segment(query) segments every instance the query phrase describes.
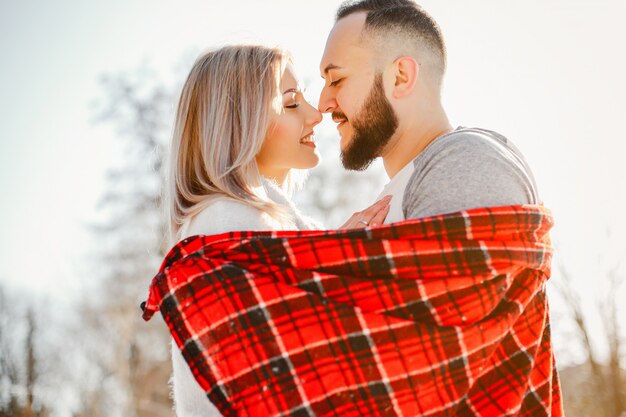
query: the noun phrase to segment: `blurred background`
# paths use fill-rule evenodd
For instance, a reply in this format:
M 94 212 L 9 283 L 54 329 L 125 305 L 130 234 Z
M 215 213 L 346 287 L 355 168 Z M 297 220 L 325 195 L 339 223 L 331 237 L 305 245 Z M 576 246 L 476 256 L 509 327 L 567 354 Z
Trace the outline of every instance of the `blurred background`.
M 231 0 L 227 2 L 146 0 L 94 2 L 71 0 L 0 1 L 0 416 L 107 417 L 173 416 L 168 386 L 170 371 L 168 333 L 162 320 L 141 321 L 139 306 L 167 248 L 162 243 L 163 220 L 159 211 L 162 160 L 172 127 L 175 107 L 184 78 L 196 57 L 206 49 L 234 43 L 259 43 L 291 50 L 307 99 L 315 106 L 322 86 L 318 65 L 339 1 Z M 552 235 L 557 250 L 548 289 L 551 306 L 552 330 L 568 416 L 618 417 L 626 413 L 626 333 L 625 329 L 626 231 L 626 131 L 623 126 L 626 114 L 625 2 L 568 0 L 425 0 L 421 2 L 443 28 L 450 57 L 444 88 L 444 102 L 453 125 L 476 126 L 495 130 L 509 137 L 523 152 L 533 170 L 544 202 L 554 213 L 557 222 Z M 380 163 L 361 173 L 345 173 L 338 160 L 338 137 L 333 123 L 326 119 L 317 129 L 318 148 L 324 160 L 295 199 L 305 213 L 333 227 L 371 203 L 388 179 Z

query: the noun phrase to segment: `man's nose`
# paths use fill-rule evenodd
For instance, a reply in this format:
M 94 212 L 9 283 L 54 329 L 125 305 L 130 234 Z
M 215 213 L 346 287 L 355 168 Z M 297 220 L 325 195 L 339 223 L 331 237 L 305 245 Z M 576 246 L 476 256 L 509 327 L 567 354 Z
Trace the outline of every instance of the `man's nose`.
M 335 99 L 328 87 L 324 87 L 321 92 L 318 104 L 318 110 L 323 113 L 328 113 L 333 111 L 337 107 Z

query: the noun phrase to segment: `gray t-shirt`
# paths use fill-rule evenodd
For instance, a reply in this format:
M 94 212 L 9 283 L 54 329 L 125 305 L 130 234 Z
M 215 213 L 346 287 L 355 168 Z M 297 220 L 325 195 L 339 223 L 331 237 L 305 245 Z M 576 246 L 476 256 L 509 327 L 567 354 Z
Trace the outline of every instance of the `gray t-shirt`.
M 518 149 L 503 136 L 488 130 L 473 128 L 460 128 L 437 139 L 421 152 L 413 162 L 414 170 L 405 188 L 402 205 L 402 210 L 406 219 L 424 217 L 480 207 L 526 204 L 538 204 L 539 199 L 534 179 L 530 169 Z

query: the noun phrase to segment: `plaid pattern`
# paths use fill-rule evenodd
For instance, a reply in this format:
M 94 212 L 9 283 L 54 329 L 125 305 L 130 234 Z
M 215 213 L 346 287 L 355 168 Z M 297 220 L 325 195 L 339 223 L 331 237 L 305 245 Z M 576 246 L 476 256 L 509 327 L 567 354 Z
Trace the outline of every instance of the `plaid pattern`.
M 541 206 L 511 206 L 478 209 L 357 230 L 273 232 L 236 232 L 212 236 L 194 236 L 180 242 L 170 251 L 153 281 L 144 311 L 146 321 L 159 309 L 200 386 L 224 416 L 562 416 L 559 385 L 551 344 L 545 283 L 549 276 L 552 253 L 548 232 L 554 222 L 549 211 Z

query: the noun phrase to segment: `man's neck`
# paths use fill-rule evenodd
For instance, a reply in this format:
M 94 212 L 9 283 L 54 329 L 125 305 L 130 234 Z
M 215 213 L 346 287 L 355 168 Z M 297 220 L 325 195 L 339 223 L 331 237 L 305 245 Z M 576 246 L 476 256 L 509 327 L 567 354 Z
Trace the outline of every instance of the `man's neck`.
M 382 156 L 385 169 L 389 178 L 393 178 L 401 169 L 413 160 L 429 145 L 439 137 L 453 130 L 453 129 L 447 118 L 446 114 L 442 111 L 434 113 L 426 122 L 423 117 L 421 122 L 417 120 L 407 125 L 391 143 L 389 149 L 385 150 Z

